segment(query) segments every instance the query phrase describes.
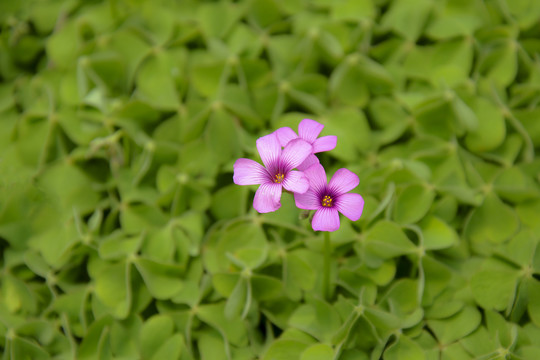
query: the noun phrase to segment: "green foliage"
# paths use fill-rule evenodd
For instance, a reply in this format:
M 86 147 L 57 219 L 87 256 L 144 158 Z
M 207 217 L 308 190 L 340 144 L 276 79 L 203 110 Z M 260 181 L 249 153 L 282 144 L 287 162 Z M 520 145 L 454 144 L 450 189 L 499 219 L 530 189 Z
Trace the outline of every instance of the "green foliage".
M 540 6 L 538 1 L 320 0 L 160 1 L 138 0 L 0 1 L 0 351 L 3 359 L 356 360 L 379 359 L 540 359 L 540 162 L 534 155 L 540 148 L 540 66 Z M 323 254 L 323 235 L 312 232 L 308 216 L 295 207 L 293 197 L 284 192 L 279 212 L 258 215 L 251 206 L 255 188 L 233 185 L 233 162 L 239 157 L 258 159 L 255 139 L 284 125 L 295 129 L 302 118 L 312 118 L 325 125 L 322 135 L 337 135 L 337 148 L 318 157 L 329 173 L 346 166 L 361 177 L 357 191 L 365 200 L 364 215 L 355 223 L 341 217 L 341 228 L 331 235 L 331 253 Z M 330 296 L 325 298 L 324 256 L 330 256 Z

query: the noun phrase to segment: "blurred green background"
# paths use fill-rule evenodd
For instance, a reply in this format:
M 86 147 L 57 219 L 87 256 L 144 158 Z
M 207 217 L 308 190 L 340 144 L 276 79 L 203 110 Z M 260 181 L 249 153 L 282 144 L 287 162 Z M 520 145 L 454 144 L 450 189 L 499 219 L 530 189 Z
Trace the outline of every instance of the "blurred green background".
M 96 359 L 395 360 L 540 359 L 540 161 L 534 156 L 540 145 L 540 2 L 536 0 L 245 0 L 234 1 L 52 0 L 2 0 L 0 4 L 0 347 L 3 359 Z M 319 156 L 329 175 L 344 166 L 360 175 L 358 191 L 366 201 L 363 217 L 354 224 L 343 218 L 340 230 L 332 234 L 331 299 L 323 298 L 323 235 L 314 232 L 286 193 L 280 211 L 259 216 L 252 208 L 253 188 L 232 184 L 232 165 L 238 157 L 258 158 L 254 140 L 282 126 L 296 127 L 304 117 L 324 123 L 323 135 L 338 135 L 337 148 Z

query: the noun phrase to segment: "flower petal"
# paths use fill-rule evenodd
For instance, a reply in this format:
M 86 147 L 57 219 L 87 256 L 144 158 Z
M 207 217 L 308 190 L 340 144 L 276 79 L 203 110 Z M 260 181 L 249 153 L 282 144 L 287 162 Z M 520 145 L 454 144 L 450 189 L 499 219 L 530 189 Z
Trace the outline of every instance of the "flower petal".
M 313 230 L 318 231 L 335 231 L 339 229 L 340 225 L 339 214 L 337 208 L 320 208 L 314 214 L 312 222 L 312 226 Z
M 284 147 L 292 140 L 293 140 L 299 137 L 298 136 L 291 128 L 287 127 L 283 127 L 278 129 L 273 133 L 275 133 L 281 146 Z
M 283 166 L 283 171 L 287 172 L 296 167 L 300 165 L 312 152 L 312 146 L 307 142 L 301 139 L 296 139 L 289 142 L 283 150 L 281 157 L 281 162 Z
M 318 158 L 317 157 L 317 156 L 311 154 L 297 167 L 299 171 L 304 171 L 310 167 L 315 164 L 319 164 L 320 163 Z
M 308 179 L 310 184 L 310 189 L 314 190 L 317 195 L 320 197 L 325 190 L 327 186 L 327 179 L 326 174 L 324 168 L 321 164 L 315 164 L 310 167 L 303 172 Z
M 291 171 L 287 173 L 282 184 L 285 189 L 292 192 L 302 194 L 306 192 L 309 188 L 309 182 L 307 178 L 302 171 Z
M 303 194 L 295 193 L 294 196 L 296 206 L 301 209 L 312 210 L 318 210 L 321 206 L 320 199 L 318 195 L 311 189 Z
M 341 168 L 336 171 L 329 183 L 329 187 L 330 191 L 335 195 L 333 196 L 338 196 L 348 192 L 353 189 L 359 184 L 359 180 L 358 176 L 349 170 L 345 168 Z
M 348 218 L 353 221 L 357 221 L 361 216 L 363 209 L 364 205 L 364 201 L 361 195 L 354 193 L 347 193 L 337 197 L 335 200 L 335 206 L 339 212 L 340 212 Z
M 298 129 L 298 133 L 299 137 L 309 142 L 309 143 L 313 143 L 316 139 L 324 127 L 324 125 L 319 123 L 316 121 L 309 119 L 303 119 L 300 123 Z
M 325 151 L 329 151 L 335 148 L 337 144 L 337 136 L 331 135 L 327 135 L 329 136 L 324 136 L 317 139 L 315 141 L 313 144 L 313 153 L 317 153 Z
M 281 155 L 282 151 L 277 137 L 275 133 L 270 134 L 257 139 L 256 144 L 260 157 L 266 168 L 270 170 L 277 162 Z
M 258 189 L 255 194 L 253 206 L 257 212 L 262 213 L 266 213 L 275 211 L 279 209 L 281 205 L 280 201 L 282 190 L 281 184 L 267 183 L 263 183 Z
M 235 184 L 240 185 L 252 185 L 261 184 L 268 181 L 269 174 L 264 167 L 255 161 L 250 159 L 241 158 L 235 161 L 234 167 L 234 171 L 233 180 Z

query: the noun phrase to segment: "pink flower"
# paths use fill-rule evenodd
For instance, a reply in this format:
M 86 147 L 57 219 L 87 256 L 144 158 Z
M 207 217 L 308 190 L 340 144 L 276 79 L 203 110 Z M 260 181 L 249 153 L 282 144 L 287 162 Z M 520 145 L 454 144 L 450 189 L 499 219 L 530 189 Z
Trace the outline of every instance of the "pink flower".
M 282 188 L 295 193 L 305 193 L 309 187 L 309 182 L 306 176 L 302 172 L 292 170 L 302 163 L 312 152 L 312 146 L 307 142 L 301 139 L 297 139 L 289 142 L 283 150 L 275 133 L 261 137 L 257 140 L 256 145 L 264 167 L 255 161 L 242 158 L 237 160 L 234 165 L 234 171 L 233 180 L 235 184 L 242 185 L 260 185 L 255 195 L 253 205 L 256 210 L 260 213 L 265 213 L 275 211 L 281 207 L 280 201 Z
M 295 194 L 295 200 L 296 206 L 302 209 L 312 210 L 316 210 L 312 222 L 312 228 L 316 231 L 334 231 L 340 228 L 339 212 L 354 222 L 360 218 L 363 210 L 364 201 L 361 195 L 348 192 L 356 187 L 359 183 L 359 179 L 357 175 L 344 168 L 337 170 L 328 184 L 326 175 L 323 166 L 316 163 L 303 172 L 309 180 L 310 187 L 308 191 L 303 194 Z
M 298 126 L 298 136 L 290 127 L 283 127 L 275 131 L 281 145 L 281 146 L 285 146 L 292 140 L 300 138 L 313 145 L 313 152 L 303 163 L 298 166 L 298 169 L 303 171 L 311 166 L 311 165 L 320 163 L 317 157 L 312 154 L 335 149 L 337 142 L 337 136 L 330 135 L 317 138 L 324 127 L 324 125 L 310 119 L 303 119 Z

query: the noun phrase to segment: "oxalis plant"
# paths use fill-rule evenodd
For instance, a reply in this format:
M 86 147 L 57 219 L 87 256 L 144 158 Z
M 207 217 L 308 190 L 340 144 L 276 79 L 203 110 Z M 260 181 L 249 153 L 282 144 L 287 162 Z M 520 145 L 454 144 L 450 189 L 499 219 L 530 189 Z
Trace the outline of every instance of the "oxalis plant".
M 540 156 L 540 0 L 511 0 L 0 0 L 0 360 L 134 360 L 540 360 Z
M 326 171 L 314 154 L 335 149 L 337 142 L 337 137 L 333 135 L 318 137 L 325 126 L 311 119 L 303 119 L 298 126 L 298 134 L 288 127 L 283 127 L 268 135 L 262 137 L 257 140 L 257 149 L 264 166 L 251 159 L 240 158 L 235 162 L 233 180 L 236 185 L 260 185 L 255 194 L 253 206 L 260 214 L 277 211 L 281 206 L 282 189 L 293 194 L 296 206 L 301 209 L 315 211 L 311 222 L 313 230 L 324 232 L 324 296 L 330 299 L 330 257 L 331 253 L 330 234 L 340 228 L 339 212 L 352 221 L 359 220 L 363 211 L 364 201 L 361 195 L 349 192 L 359 185 L 359 177 L 346 168 L 338 169 L 328 183 Z

